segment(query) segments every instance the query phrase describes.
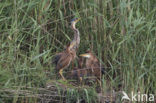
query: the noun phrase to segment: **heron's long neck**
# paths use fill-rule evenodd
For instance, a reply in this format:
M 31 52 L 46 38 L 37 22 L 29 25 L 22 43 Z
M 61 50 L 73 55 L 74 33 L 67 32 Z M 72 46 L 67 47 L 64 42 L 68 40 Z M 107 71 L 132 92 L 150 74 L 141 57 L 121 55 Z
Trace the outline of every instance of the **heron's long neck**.
M 74 45 L 73 47 L 77 49 L 78 49 L 80 41 L 80 35 L 79 30 L 75 28 L 75 24 L 73 27 L 72 25 L 72 29 L 74 32 L 74 37 L 72 41 L 71 40 L 71 44 L 75 44 Z
M 80 35 L 79 30 L 75 28 L 74 30 L 73 28 L 74 32 L 74 40 L 76 40 L 76 41 L 80 39 Z

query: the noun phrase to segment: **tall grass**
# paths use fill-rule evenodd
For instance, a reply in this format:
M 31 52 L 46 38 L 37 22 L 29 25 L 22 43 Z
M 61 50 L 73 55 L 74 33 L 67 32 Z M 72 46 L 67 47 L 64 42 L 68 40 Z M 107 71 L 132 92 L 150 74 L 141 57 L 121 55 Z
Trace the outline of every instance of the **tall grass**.
M 78 54 L 83 53 L 90 48 L 94 52 L 105 67 L 107 72 L 103 80 L 104 83 L 103 88 L 104 93 L 106 89 L 118 91 L 123 90 L 129 93 L 132 91 L 136 92 L 140 91 L 142 93 L 151 93 L 156 94 L 156 78 L 155 80 L 156 71 L 156 7 L 155 9 L 156 1 L 154 0 L 10 0 L 1 0 L 0 3 L 0 66 L 0 102 L 10 103 L 23 102 L 43 102 L 42 100 L 35 98 L 35 95 L 21 95 L 20 91 L 24 90 L 32 92 L 31 94 L 38 94 L 40 88 L 45 88 L 46 84 L 49 80 L 57 81 L 58 74 L 55 73 L 54 67 L 51 63 L 51 58 L 58 52 L 62 51 L 66 45 L 70 42 L 73 37 L 73 33 L 70 28 L 70 19 L 77 17 L 81 18 L 81 20 L 76 27 L 79 28 L 81 35 L 81 42 Z M 78 101 L 83 98 L 87 102 L 94 103 L 96 99 L 95 87 L 91 90 L 86 88 L 81 91 L 74 87 L 72 90 L 67 90 L 66 102 Z M 105 84 L 108 80 L 109 85 Z M 64 101 L 63 98 L 58 100 Z M 68 73 L 64 73 L 67 77 Z M 74 98 L 70 98 L 72 94 Z M 57 86 L 55 83 L 52 84 Z M 34 89 L 27 89 L 32 88 Z

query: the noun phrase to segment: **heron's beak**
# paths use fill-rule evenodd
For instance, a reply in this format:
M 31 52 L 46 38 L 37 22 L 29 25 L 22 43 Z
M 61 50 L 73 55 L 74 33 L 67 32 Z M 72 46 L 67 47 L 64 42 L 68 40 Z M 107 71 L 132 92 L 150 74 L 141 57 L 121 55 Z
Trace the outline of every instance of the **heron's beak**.
M 83 57 L 90 58 L 90 54 L 86 53 L 84 54 L 80 54 L 79 56 Z

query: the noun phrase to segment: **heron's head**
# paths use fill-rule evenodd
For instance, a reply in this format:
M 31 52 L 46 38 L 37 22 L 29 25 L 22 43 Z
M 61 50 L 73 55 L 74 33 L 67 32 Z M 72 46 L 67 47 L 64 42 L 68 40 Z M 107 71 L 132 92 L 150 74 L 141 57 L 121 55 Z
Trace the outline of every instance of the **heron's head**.
M 76 23 L 81 19 L 79 18 L 75 18 L 71 20 L 71 26 L 74 30 L 75 28 Z

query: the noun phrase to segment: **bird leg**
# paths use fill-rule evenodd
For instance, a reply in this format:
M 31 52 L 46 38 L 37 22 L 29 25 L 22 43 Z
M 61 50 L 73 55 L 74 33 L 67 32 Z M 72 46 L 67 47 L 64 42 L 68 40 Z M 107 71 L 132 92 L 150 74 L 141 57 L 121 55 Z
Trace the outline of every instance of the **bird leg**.
M 64 81 L 66 80 L 64 76 L 63 75 L 63 69 L 61 69 L 60 68 L 59 73 Z

